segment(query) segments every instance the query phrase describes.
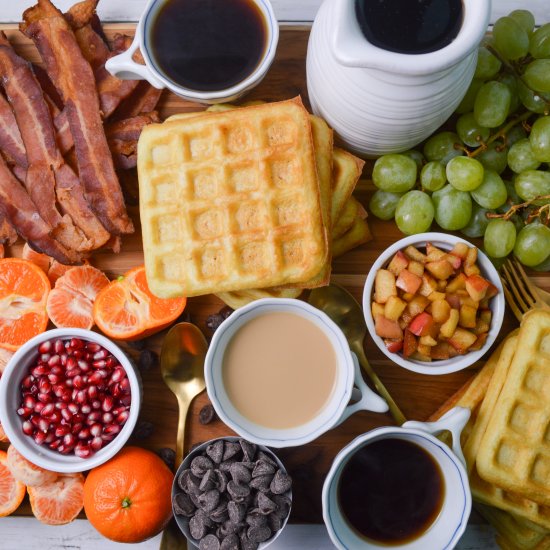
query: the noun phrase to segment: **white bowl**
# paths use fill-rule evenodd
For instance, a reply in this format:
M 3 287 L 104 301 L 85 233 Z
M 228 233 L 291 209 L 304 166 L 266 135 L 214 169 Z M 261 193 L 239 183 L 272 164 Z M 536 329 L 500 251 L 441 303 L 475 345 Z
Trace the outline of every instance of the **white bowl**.
M 491 325 L 487 340 L 480 350 L 471 352 L 445 360 L 426 362 L 410 359 L 405 359 L 400 352 L 396 353 L 388 351 L 382 338 L 376 334 L 374 321 L 372 315 L 371 306 L 375 276 L 378 270 L 385 267 L 397 251 L 402 250 L 410 245 L 423 249 L 428 241 L 443 250 L 451 250 L 455 244 L 461 242 L 473 248 L 474 245 L 459 237 L 444 233 L 432 232 L 409 236 L 396 242 L 382 253 L 371 267 L 365 283 L 363 295 L 363 310 L 369 333 L 380 350 L 392 361 L 409 370 L 423 374 L 438 375 L 455 372 L 468 367 L 480 359 L 491 347 L 499 333 L 503 320 L 505 308 L 505 300 L 502 285 L 497 271 L 490 259 L 479 249 L 477 263 L 481 271 L 481 275 L 497 287 L 499 293 L 489 301 L 492 314 Z
M 207 441 L 196 447 L 187 455 L 178 469 L 175 475 L 172 487 L 172 503 L 175 495 L 181 493 L 182 491 L 178 484 L 179 475 L 185 470 L 190 468 L 190 464 L 195 457 L 204 452 L 209 445 L 219 440 L 224 440 L 233 442 L 238 441 L 243 438 L 232 436 L 226 436 Z M 189 528 L 189 518 L 181 515 L 174 514 L 174 518 L 178 526 L 187 539 L 190 545 L 196 548 L 195 539 L 191 536 Z M 275 541 L 284 529 L 289 519 L 292 506 L 292 488 L 285 494 L 291 501 L 291 507 L 279 530 L 268 540 L 259 544 L 258 550 L 263 550 Z M 273 451 L 263 445 L 258 445 L 256 450 L 262 451 L 271 457 L 277 464 L 278 468 L 287 473 L 285 466 Z
M 60 473 L 72 473 L 85 471 L 104 463 L 116 454 L 124 445 L 129 438 L 136 424 L 141 404 L 141 382 L 136 370 L 122 350 L 106 337 L 91 331 L 73 328 L 63 328 L 47 331 L 31 339 L 18 349 L 8 363 L 0 381 L 0 421 L 4 430 L 12 445 L 27 459 L 40 467 Z M 25 435 L 22 430 L 22 419 L 16 412 L 20 405 L 21 399 L 20 384 L 28 372 L 28 368 L 38 355 L 37 348 L 42 342 L 53 339 L 67 339 L 73 337 L 97 343 L 109 351 L 125 370 L 130 383 L 132 400 L 127 421 L 115 438 L 96 453 L 87 458 L 80 458 L 73 454 L 64 455 L 48 447 L 36 444 L 32 437 Z

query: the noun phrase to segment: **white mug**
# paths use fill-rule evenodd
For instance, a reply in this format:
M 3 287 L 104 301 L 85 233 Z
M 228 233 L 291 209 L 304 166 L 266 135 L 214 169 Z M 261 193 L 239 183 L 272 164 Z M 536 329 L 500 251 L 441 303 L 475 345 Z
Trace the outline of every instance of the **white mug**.
M 399 545 L 394 545 L 390 547 L 408 550 L 439 550 L 452 549 L 456 544 L 465 530 L 472 506 L 472 499 L 463 455 L 460 444 L 460 435 L 470 416 L 469 408 L 455 407 L 435 422 L 427 423 L 412 421 L 406 422 L 400 427 L 385 427 L 372 430 L 356 438 L 336 456 L 324 483 L 322 495 L 323 517 L 331 539 L 337 548 L 344 550 L 359 548 L 369 550 L 388 549 L 387 545 L 362 538 L 350 527 L 339 506 L 338 493 L 339 481 L 345 466 L 351 457 L 361 448 L 381 439 L 403 439 L 419 445 L 432 457 L 439 466 L 443 476 L 445 487 L 444 500 L 439 514 L 430 527 L 416 538 Z M 434 436 L 448 430 L 452 435 L 452 450 Z
M 265 76 L 274 59 L 279 36 L 279 28 L 277 20 L 269 0 L 253 0 L 264 17 L 267 36 L 265 48 L 261 59 L 252 73 L 236 85 L 225 89 L 213 91 L 203 91 L 195 90 L 178 85 L 164 75 L 155 63 L 150 51 L 150 29 L 158 12 L 168 0 L 149 0 L 147 5 L 139 20 L 132 44 L 125 52 L 109 59 L 106 64 L 106 69 L 113 75 L 121 79 L 132 79 L 145 80 L 158 89 L 166 88 L 184 99 L 209 104 L 234 101 L 242 95 L 256 86 Z M 135 62 L 132 57 L 139 47 L 146 65 Z
M 210 399 L 218 415 L 223 422 L 242 437 L 254 443 L 276 448 L 303 445 L 312 441 L 327 431 L 337 426 L 351 415 L 361 410 L 367 410 L 375 412 L 385 412 L 389 409 L 387 403 L 364 383 L 356 356 L 351 352 L 347 340 L 339 327 L 323 312 L 300 300 L 269 298 L 255 301 L 239 309 L 224 321 L 215 333 L 206 356 L 205 367 L 206 388 Z M 323 331 L 333 346 L 337 360 L 337 373 L 335 385 L 331 395 L 321 412 L 307 423 L 287 429 L 274 429 L 256 424 L 241 414 L 229 399 L 224 386 L 222 370 L 225 350 L 236 332 L 245 324 L 256 317 L 273 312 L 283 312 L 295 314 L 310 321 Z M 349 404 L 351 397 L 360 399 L 353 404 Z

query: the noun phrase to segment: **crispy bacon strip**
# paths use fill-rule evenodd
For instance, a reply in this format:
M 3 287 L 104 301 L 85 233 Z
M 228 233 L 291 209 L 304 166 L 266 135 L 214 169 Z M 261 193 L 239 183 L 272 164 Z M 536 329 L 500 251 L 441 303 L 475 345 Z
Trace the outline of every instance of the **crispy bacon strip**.
M 57 147 L 55 134 L 48 106 L 44 100 L 40 86 L 31 69 L 29 64 L 15 53 L 4 35 L 0 35 L 0 70 L 2 74 L 2 81 L 19 126 L 26 149 L 29 165 L 25 179 L 25 185 L 41 216 L 52 227 L 57 239 L 67 248 L 79 251 L 87 251 L 97 248 L 106 242 L 110 236 L 91 211 L 85 199 L 83 190 L 77 177 L 65 163 Z M 59 201 L 60 213 L 57 205 Z
M 122 193 L 102 125 L 98 99 L 92 69 L 83 56 L 71 29 L 61 12 L 54 7 L 49 0 L 39 0 L 37 5 L 25 11 L 23 15 L 24 22 L 20 27 L 23 32 L 35 42 L 51 78 L 64 102 L 71 131 L 74 140 L 80 178 L 84 184 L 89 202 L 102 223 L 112 234 L 124 234 L 133 232 L 133 225 L 126 211 Z
M 15 230 L 6 218 L 2 212 L 0 212 L 0 219 L 2 220 L 0 223 L 0 243 L 4 244 L 5 243 L 11 245 L 17 240 L 18 236 Z
M 125 101 L 121 103 L 109 119 L 109 121 L 117 121 L 131 118 L 142 113 L 148 113 L 155 110 L 163 91 L 155 88 L 145 81 L 140 81 L 134 91 Z
M 19 235 L 24 239 L 36 250 L 52 256 L 61 263 L 70 265 L 81 262 L 80 255 L 71 250 L 66 249 L 63 245 L 54 239 L 51 235 L 52 228 L 42 219 L 33 202 L 25 190 L 9 169 L 1 154 L 0 157 L 0 210 L 8 221 L 16 230 Z
M 9 160 L 10 163 L 26 169 L 28 165 L 25 147 L 14 115 L 10 105 L 4 96 L 0 92 L 0 149 Z

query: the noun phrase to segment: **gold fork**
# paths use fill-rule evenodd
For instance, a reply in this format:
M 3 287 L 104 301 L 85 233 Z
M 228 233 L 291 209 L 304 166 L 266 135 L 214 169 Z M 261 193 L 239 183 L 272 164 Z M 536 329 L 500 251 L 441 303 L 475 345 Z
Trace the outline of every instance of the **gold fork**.
M 531 309 L 538 308 L 550 309 L 547 299 L 548 293 L 539 288 L 531 282 L 520 263 L 513 259 L 508 259 L 501 269 L 501 276 L 505 297 L 508 304 L 517 319 L 521 322 L 523 315 Z

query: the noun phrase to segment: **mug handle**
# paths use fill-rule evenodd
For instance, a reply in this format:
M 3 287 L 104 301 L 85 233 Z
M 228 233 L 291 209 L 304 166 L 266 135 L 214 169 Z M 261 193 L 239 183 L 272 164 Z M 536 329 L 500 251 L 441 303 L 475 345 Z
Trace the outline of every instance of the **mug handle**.
M 165 86 L 153 73 L 146 65 L 139 64 L 131 58 L 140 45 L 142 32 L 141 25 L 138 25 L 132 43 L 128 49 L 120 54 L 110 58 L 106 62 L 105 67 L 109 73 L 118 78 L 124 80 L 146 80 L 154 87 L 162 90 Z
M 461 433 L 470 418 L 471 413 L 470 409 L 462 407 L 454 407 L 441 417 L 438 421 L 432 422 L 409 421 L 404 423 L 401 427 L 415 429 L 429 433 L 433 435 L 437 435 L 445 431 L 450 431 L 452 435 L 452 449 L 454 453 L 466 468 L 466 462 L 462 450 L 460 440 Z
M 385 400 L 371 390 L 368 385 L 364 382 L 358 360 L 356 354 L 351 351 L 354 367 L 354 387 L 352 391 L 352 396 L 360 395 L 360 399 L 355 403 L 346 407 L 342 415 L 334 427 L 338 426 L 353 414 L 361 410 L 365 410 L 382 413 L 388 411 L 389 407 Z

